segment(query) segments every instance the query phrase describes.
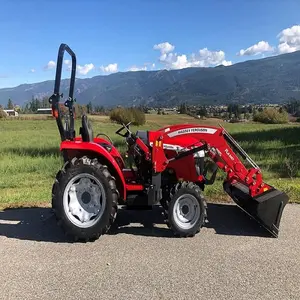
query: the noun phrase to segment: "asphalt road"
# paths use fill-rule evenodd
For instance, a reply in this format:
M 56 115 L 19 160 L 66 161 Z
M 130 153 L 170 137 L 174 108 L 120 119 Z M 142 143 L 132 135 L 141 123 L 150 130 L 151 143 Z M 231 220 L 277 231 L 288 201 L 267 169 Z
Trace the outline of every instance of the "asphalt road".
M 173 238 L 169 230 L 163 225 L 155 225 L 154 229 L 149 222 L 153 220 L 159 224 L 162 220 L 158 211 L 137 213 L 133 211 L 120 211 L 118 222 L 122 225 L 114 235 L 105 235 L 93 243 L 70 243 L 56 226 L 49 209 L 36 209 L 8 210 L 0 213 L 0 299 L 139 299 L 251 299 L 300 299 L 300 205 L 288 205 L 284 211 L 279 238 L 271 238 L 253 221 L 234 205 L 209 204 L 210 223 L 194 238 L 183 239 Z M 142 226 L 143 220 L 148 221 Z

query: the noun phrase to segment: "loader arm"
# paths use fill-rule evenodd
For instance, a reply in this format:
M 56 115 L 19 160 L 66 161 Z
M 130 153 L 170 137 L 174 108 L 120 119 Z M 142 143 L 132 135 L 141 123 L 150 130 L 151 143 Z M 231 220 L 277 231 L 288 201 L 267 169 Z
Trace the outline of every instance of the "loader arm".
M 182 150 L 190 152 L 191 146 L 198 147 L 202 145 L 206 145 L 206 153 L 217 165 L 221 169 L 227 174 L 227 182 L 233 183 L 237 181 L 242 184 L 246 185 L 249 189 L 251 196 L 255 196 L 265 191 L 271 187 L 263 182 L 261 170 L 238 144 L 229 134 L 224 128 L 220 128 L 207 126 L 185 124 L 183 125 L 177 125 L 161 129 L 159 131 L 152 134 L 153 140 L 153 153 L 161 153 L 162 149 L 171 149 L 172 146 L 179 151 L 178 158 L 182 155 Z M 155 160 L 157 167 L 160 171 L 167 167 L 165 158 L 161 154 L 160 159 Z M 241 155 L 241 156 L 252 164 L 251 168 L 247 169 L 240 159 L 237 154 Z M 160 161 L 163 165 L 159 166 Z
M 193 156 L 191 149 L 195 147 L 202 150 L 201 145 L 205 146 L 206 155 L 212 159 L 220 169 L 221 169 L 227 174 L 227 178 L 224 180 L 223 187 L 229 196 L 246 212 L 276 237 L 278 234 L 280 221 L 282 212 L 288 201 L 288 196 L 283 192 L 279 191 L 272 186 L 263 181 L 262 173 L 259 167 L 225 129 L 216 127 L 190 124 L 182 124 L 162 128 L 158 131 L 150 133 L 150 141 L 153 146 L 153 153 L 158 153 L 161 158 L 156 160 L 156 168 L 161 171 L 168 167 L 168 163 L 177 159 L 177 168 L 183 169 L 179 159 L 185 155 L 181 154 L 185 152 Z M 167 159 L 165 155 L 166 149 L 172 149 L 176 150 L 176 154 L 172 159 Z M 247 168 L 238 156 L 250 163 L 251 167 Z M 165 148 L 165 151 L 160 150 Z

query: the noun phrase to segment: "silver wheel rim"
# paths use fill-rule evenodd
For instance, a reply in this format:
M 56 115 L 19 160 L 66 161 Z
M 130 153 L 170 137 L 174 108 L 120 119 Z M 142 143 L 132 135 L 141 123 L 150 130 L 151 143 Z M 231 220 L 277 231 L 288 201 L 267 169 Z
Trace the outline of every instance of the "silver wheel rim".
M 65 189 L 63 197 L 63 205 L 66 215 L 71 222 L 76 226 L 82 228 L 87 228 L 92 226 L 102 217 L 106 204 L 106 197 L 103 185 L 101 183 L 96 177 L 90 174 L 86 173 L 82 173 L 77 175 L 70 180 Z
M 199 203 L 195 196 L 194 196 L 190 194 L 186 194 L 179 196 L 173 207 L 173 212 L 174 220 L 178 227 L 185 230 L 191 229 L 196 224 L 200 217 L 200 211 L 201 211 Z

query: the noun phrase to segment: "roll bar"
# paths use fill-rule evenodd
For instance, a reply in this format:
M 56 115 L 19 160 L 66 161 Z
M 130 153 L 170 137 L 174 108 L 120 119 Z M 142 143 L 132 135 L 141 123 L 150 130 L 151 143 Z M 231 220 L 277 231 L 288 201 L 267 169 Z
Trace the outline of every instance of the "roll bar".
M 58 52 L 56 69 L 56 73 L 54 87 L 54 91 L 53 95 L 49 99 L 49 103 L 51 103 L 53 116 L 55 117 L 62 141 L 68 139 L 72 140 L 75 136 L 74 125 L 74 108 L 73 104 L 77 100 L 73 98 L 76 75 L 76 55 L 67 44 L 62 43 L 59 48 Z M 71 76 L 70 81 L 69 96 L 67 100 L 65 101 L 64 106 L 68 107 L 69 113 L 69 117 L 66 126 L 66 130 L 62 123 L 60 107 L 59 106 L 60 100 L 63 96 L 63 94 L 60 94 L 61 75 L 62 73 L 63 59 L 65 51 L 70 55 L 72 59 Z

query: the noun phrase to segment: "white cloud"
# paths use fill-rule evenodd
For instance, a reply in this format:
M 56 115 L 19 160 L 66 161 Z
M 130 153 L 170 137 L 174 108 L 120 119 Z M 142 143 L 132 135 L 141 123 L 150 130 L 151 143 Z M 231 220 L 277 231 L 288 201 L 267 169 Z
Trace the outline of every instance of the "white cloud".
M 95 68 L 94 64 L 90 63 L 88 64 L 83 65 L 85 66 L 78 65 L 76 66 L 77 70 L 77 73 L 81 75 L 86 75 Z M 64 60 L 64 64 L 67 65 L 67 70 L 70 71 L 72 66 L 72 61 L 67 59 L 68 60 Z
M 225 60 L 225 52 L 221 50 L 219 51 L 211 51 L 206 48 L 202 48 L 204 49 L 199 50 L 199 54 L 198 56 L 196 55 L 195 59 L 198 60 L 203 67 L 214 66 L 222 65 L 227 66 L 232 65 L 232 62 L 230 61 Z
M 131 66 L 133 67 L 128 68 L 128 71 L 134 71 L 132 72 L 137 71 L 146 71 L 147 70 L 147 66 L 139 67 L 135 66 Z
M 263 58 L 265 56 L 264 53 L 266 53 L 269 55 L 275 55 L 294 52 L 300 50 L 300 25 L 294 25 L 281 31 L 277 36 L 279 42 L 276 48 L 272 47 L 269 43 L 265 41 L 261 41 L 258 43 L 246 49 L 242 49 L 236 54 L 240 56 L 253 55 L 263 54 Z
M 77 65 L 77 72 L 82 75 L 86 75 L 96 67 L 91 63 L 87 64 L 83 65 L 85 66 Z
M 70 71 L 71 69 L 71 64 L 72 64 L 71 60 L 67 60 L 69 59 L 65 60 L 64 59 L 64 64 L 67 65 L 67 71 Z
M 30 72 L 30 73 L 34 73 L 35 71 L 35 69 L 31 69 Z
M 69 65 L 71 65 L 71 60 L 67 60 L 69 59 L 65 60 L 64 59 L 64 64 Z
M 147 70 L 154 70 L 156 65 L 155 64 L 155 63 L 148 62 L 143 64 L 145 65 L 143 66 L 146 66 Z
M 300 25 L 295 25 L 281 31 L 277 36 L 279 42 L 277 47 L 275 48 L 269 45 L 269 43 L 265 41 L 261 41 L 258 43 L 246 49 L 242 49 L 236 54 L 240 56 L 251 55 L 263 54 L 269 52 L 270 55 L 275 55 L 294 52 L 300 50 Z
M 275 49 L 271 46 L 270 46 L 268 42 L 264 41 L 261 41 L 256 44 L 251 46 L 246 49 L 242 49 L 236 54 L 239 56 L 247 56 L 258 55 L 266 52 L 270 52 L 274 50 Z
M 293 26 L 285 29 L 280 32 L 277 36 L 279 39 L 278 52 L 281 54 L 294 52 L 300 50 L 300 25 L 295 25 Z
M 49 70 L 55 68 L 56 66 L 56 62 L 55 62 L 52 60 L 50 60 L 44 68 L 45 70 Z
M 189 58 L 185 53 L 180 55 L 172 52 L 175 48 L 174 46 L 167 42 L 154 46 L 154 49 L 160 50 L 161 54 L 159 60 L 167 69 L 179 69 L 191 67 L 205 67 L 221 65 L 228 66 L 232 64 L 232 62 L 225 59 L 225 55 L 224 51 L 211 51 L 206 48 L 201 49 L 196 53 L 192 53 Z M 164 46 L 159 46 L 163 44 Z M 166 45 L 171 45 L 167 47 Z M 153 68 L 156 66 L 154 64 Z
M 220 65 L 227 66 L 231 66 L 232 65 L 232 61 L 223 60 Z
M 175 46 L 171 44 L 168 42 L 162 42 L 164 43 L 156 44 L 155 44 L 153 48 L 154 50 L 158 50 L 163 54 L 171 52 L 175 49 Z
M 127 71 L 141 71 L 154 70 L 155 67 L 155 63 L 151 63 L 147 62 L 149 63 L 144 63 L 144 66 L 139 67 L 135 65 L 127 69 Z
M 109 64 L 106 66 L 101 66 L 100 68 L 103 72 L 108 73 L 114 73 L 118 71 L 118 64 L 116 63 L 112 63 L 114 64 Z

